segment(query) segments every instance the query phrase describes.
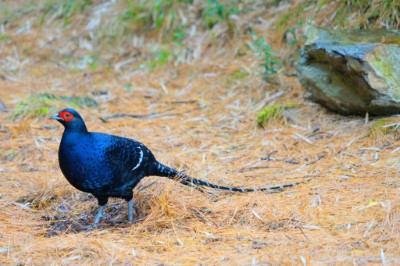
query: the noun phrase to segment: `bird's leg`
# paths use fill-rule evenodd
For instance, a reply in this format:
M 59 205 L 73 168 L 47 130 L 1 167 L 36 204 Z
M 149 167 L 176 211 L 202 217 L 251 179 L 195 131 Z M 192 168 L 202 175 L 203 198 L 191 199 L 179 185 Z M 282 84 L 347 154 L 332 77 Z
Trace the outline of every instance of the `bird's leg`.
M 103 213 L 106 207 L 106 205 L 101 205 L 98 210 L 98 212 L 94 222 L 95 225 L 99 223 L 100 219 L 103 217 Z
M 108 197 L 101 196 L 97 195 L 93 195 L 97 198 L 99 207 L 97 215 L 94 222 L 94 225 L 97 225 L 102 217 L 103 217 L 103 213 L 106 207 L 106 205 L 108 201 Z
M 130 199 L 128 202 L 128 216 L 129 222 L 133 222 L 133 218 L 134 204 L 133 199 Z

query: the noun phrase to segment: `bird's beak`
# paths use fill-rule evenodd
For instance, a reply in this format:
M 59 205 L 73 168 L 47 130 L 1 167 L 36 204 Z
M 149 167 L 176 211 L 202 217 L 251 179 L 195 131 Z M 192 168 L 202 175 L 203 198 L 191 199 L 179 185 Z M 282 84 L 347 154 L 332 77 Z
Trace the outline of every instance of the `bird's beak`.
M 54 120 L 63 121 L 63 120 L 59 115 L 58 113 L 53 115 L 50 117 L 50 120 Z

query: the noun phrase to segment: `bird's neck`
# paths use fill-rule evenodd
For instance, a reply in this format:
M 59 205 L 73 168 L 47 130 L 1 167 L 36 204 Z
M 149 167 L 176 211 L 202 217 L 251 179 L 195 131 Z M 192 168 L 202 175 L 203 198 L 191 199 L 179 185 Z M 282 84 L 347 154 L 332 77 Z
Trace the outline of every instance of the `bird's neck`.
M 71 124 L 65 127 L 65 132 L 73 132 L 84 133 L 88 133 L 88 131 L 85 124 L 83 123 L 79 123 L 75 124 Z
M 61 142 L 61 146 L 65 145 L 69 146 L 73 146 L 75 145 L 87 137 L 90 136 L 89 132 L 86 130 L 77 130 L 73 128 L 65 128 L 65 129 L 62 136 Z

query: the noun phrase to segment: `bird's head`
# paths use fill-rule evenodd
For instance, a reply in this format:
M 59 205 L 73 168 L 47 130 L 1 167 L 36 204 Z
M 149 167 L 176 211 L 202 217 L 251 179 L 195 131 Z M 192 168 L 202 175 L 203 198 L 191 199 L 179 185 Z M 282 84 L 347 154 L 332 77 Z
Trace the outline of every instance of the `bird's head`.
M 71 108 L 65 108 L 58 112 L 58 113 L 51 116 L 50 119 L 55 120 L 59 122 L 64 126 L 66 130 L 87 131 L 86 126 L 82 118 L 79 114 L 78 112 Z

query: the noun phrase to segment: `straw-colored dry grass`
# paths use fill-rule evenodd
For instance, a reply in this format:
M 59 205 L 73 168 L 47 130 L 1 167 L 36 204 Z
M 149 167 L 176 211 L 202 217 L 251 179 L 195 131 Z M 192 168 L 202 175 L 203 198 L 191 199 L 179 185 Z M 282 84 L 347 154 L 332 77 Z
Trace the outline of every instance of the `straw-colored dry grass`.
M 170 265 L 283 265 L 339 265 L 400 264 L 400 196 L 398 136 L 395 131 L 379 130 L 376 122 L 357 117 L 348 118 L 333 114 L 304 98 L 305 91 L 294 77 L 287 77 L 282 70 L 278 75 L 279 85 L 263 84 L 254 57 L 231 57 L 229 51 L 237 48 L 234 41 L 220 57 L 212 53 L 191 65 L 168 64 L 153 71 L 116 72 L 105 69 L 83 72 L 71 71 L 48 60 L 41 60 L 43 54 L 21 54 L 17 47 L 28 47 L 40 34 L 33 29 L 29 35 L 13 36 L 13 43 L 2 46 L 2 54 L 10 57 L 2 61 L 0 76 L 0 98 L 11 111 L 19 101 L 29 95 L 47 93 L 93 97 L 100 103 L 99 107 L 79 109 L 89 129 L 134 138 L 146 144 L 161 162 L 184 171 L 188 174 L 214 183 L 234 186 L 259 187 L 300 182 L 305 183 L 278 193 L 256 193 L 238 194 L 209 190 L 203 193 L 164 178 L 148 177 L 135 189 L 136 223 L 127 223 L 127 206 L 123 200 L 111 199 L 100 228 L 89 228 L 97 209 L 95 198 L 78 191 L 68 184 L 58 168 L 57 151 L 63 128 L 54 121 L 38 118 L 10 120 L 10 114 L 0 112 L 0 264 L 67 265 L 83 264 Z M 285 111 L 284 119 L 269 122 L 264 128 L 256 126 L 257 114 L 265 105 L 275 103 L 297 107 Z M 118 113 L 145 114 L 167 111 L 159 116 L 146 119 L 120 118 L 103 123 L 99 118 Z M 30 57 L 28 64 L 18 64 L 15 70 L 8 70 L 7 62 L 15 63 L 16 54 L 20 62 Z M 93 92 L 106 91 L 106 96 L 95 96 Z M 249 73 L 240 78 L 233 74 L 239 72 Z M 132 91 L 124 90 L 124 84 L 131 84 Z
M 106 211 L 107 215 L 99 229 L 85 230 L 96 213 L 96 199 L 73 189 L 63 177 L 57 166 L 57 147 L 63 129 L 53 121 L 39 120 L 9 121 L 2 112 L 1 152 L 0 217 L 1 262 L 7 264 L 40 264 L 50 261 L 55 264 L 215 264 L 235 264 L 300 263 L 304 260 L 310 263 L 366 264 L 384 259 L 394 264 L 399 263 L 398 249 L 400 238 L 400 207 L 397 146 L 394 134 L 369 134 L 371 122 L 366 125 L 363 118 L 347 118 L 328 113 L 318 106 L 295 96 L 305 93 L 294 78 L 286 78 L 284 87 L 289 88 L 285 97 L 298 102 L 300 107 L 291 111 L 293 120 L 260 128 L 256 126 L 256 106 L 265 99 L 265 88 L 253 76 L 225 85 L 233 70 L 247 62 L 234 62 L 228 63 L 213 62 L 137 75 L 129 80 L 135 88 L 155 88 L 154 93 L 148 97 L 148 92 L 134 89 L 132 93 L 126 93 L 119 84 L 127 82 L 118 76 L 97 78 L 98 84 L 112 93 L 112 98 L 102 103 L 100 108 L 80 110 L 90 129 L 136 138 L 151 148 L 159 160 L 197 177 L 222 184 L 260 187 L 312 179 L 306 183 L 279 193 L 271 194 L 259 193 L 237 194 L 210 191 L 205 194 L 162 178 L 146 178 L 140 186 L 153 185 L 135 192 L 138 221 L 131 225 L 126 222 L 127 211 L 125 201 L 113 200 Z M 42 90 L 41 86 L 49 82 L 49 75 L 26 76 L 20 83 L 1 81 L 0 98 L 8 104 L 20 95 Z M 116 119 L 103 124 L 98 117 L 121 112 L 140 114 L 169 109 L 184 114 L 151 119 Z M 54 68 L 50 80 L 59 80 L 67 87 L 72 81 L 83 79 L 79 74 L 66 74 Z M 73 86 L 65 93 L 74 94 L 87 93 L 99 87 L 94 82 L 92 86 Z M 45 72 L 47 65 L 41 69 L 27 69 L 28 73 Z M 195 104 L 176 104 L 172 102 L 195 100 Z M 159 82 L 164 82 L 168 93 L 160 89 Z M 186 113 L 199 105 L 204 108 Z M 213 73 L 212 77 L 204 77 L 203 73 Z M 270 94 L 279 88 L 268 88 Z

